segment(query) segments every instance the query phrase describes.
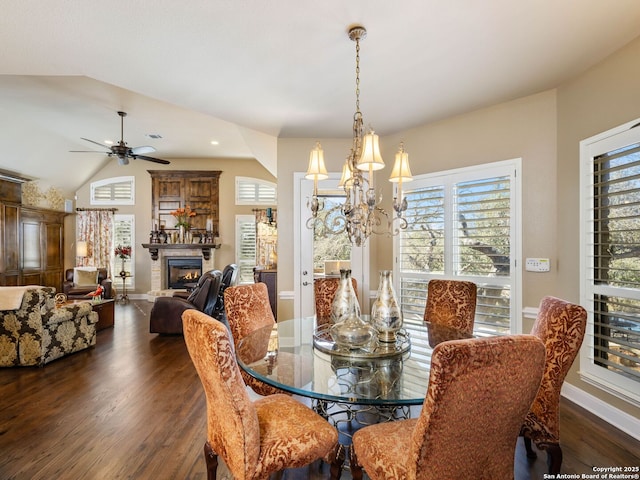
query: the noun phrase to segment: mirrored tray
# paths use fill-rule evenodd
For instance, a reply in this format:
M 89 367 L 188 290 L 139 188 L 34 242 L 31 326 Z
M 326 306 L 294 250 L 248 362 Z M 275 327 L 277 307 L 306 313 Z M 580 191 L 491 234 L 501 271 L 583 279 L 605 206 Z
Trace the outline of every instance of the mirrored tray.
M 323 352 L 337 356 L 353 358 L 382 358 L 395 356 L 409 351 L 411 345 L 409 333 L 404 329 L 400 329 L 396 335 L 396 340 L 395 344 L 385 344 L 375 339 L 365 347 L 354 349 L 350 349 L 338 346 L 331 337 L 329 331 L 332 324 L 326 324 L 316 328 L 314 332 L 313 339 L 314 347 Z

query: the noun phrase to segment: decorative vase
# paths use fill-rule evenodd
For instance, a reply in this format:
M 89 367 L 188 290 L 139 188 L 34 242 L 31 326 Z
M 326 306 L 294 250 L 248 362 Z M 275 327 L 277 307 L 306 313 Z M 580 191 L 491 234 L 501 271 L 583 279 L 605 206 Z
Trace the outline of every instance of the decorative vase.
M 359 307 L 357 307 L 357 299 L 355 295 L 350 299 L 349 312 L 348 316 L 343 320 L 331 326 L 329 330 L 330 335 L 335 343 L 338 347 L 346 348 L 351 350 L 361 348 L 370 343 L 376 333 L 374 328 L 360 318 L 359 311 Z
M 353 288 L 350 269 L 341 269 L 339 285 L 335 293 L 331 306 L 330 323 L 334 324 L 342 321 L 351 316 L 360 317 L 360 308 L 358 302 L 357 297 Z
M 185 229 L 184 225 L 179 225 L 178 228 L 178 242 L 180 243 L 184 243 L 185 241 Z
M 398 303 L 392 281 L 392 272 L 388 270 L 380 271 L 378 292 L 377 297 L 372 307 L 371 316 L 371 323 L 378 333 L 378 340 L 387 343 L 395 343 L 396 339 L 396 334 L 401 327 L 403 322 L 401 309 Z

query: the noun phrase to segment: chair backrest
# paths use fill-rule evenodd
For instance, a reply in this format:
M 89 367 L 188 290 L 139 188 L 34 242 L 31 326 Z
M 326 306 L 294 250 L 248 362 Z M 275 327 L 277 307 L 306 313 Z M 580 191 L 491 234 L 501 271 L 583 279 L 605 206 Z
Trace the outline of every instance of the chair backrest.
M 224 293 L 224 303 L 227 320 L 232 334 L 235 345 L 248 334 L 260 328 L 267 326 L 274 326 L 275 320 L 270 306 L 267 286 L 263 283 L 255 283 L 228 287 Z
M 475 317 L 477 294 L 477 287 L 475 283 L 467 281 L 432 279 L 428 284 L 427 300 L 424 315 L 424 320 L 430 322 L 449 326 L 470 335 L 473 331 Z
M 543 343 L 533 335 L 513 335 L 509 336 L 476 338 L 443 342 L 435 347 L 431 360 L 429 384 L 422 411 L 415 427 L 406 465 L 417 479 L 437 478 L 448 479 L 484 479 L 513 478 L 515 448 L 521 424 L 539 387 L 543 371 L 545 351 Z
M 257 412 L 248 395 L 237 364 L 227 329 L 223 324 L 203 313 L 193 310 L 187 310 L 182 314 L 184 338 L 190 355 L 204 389 L 207 402 L 207 440 L 216 454 L 222 457 L 234 478 L 249 478 L 249 473 L 259 462 L 260 434 Z
M 318 278 L 314 279 L 314 291 L 316 315 L 317 319 L 328 318 L 331 314 L 331 308 L 334 297 L 340 283 L 340 278 L 336 277 L 330 277 L 328 278 Z M 351 277 L 354 290 L 356 293 L 356 297 L 358 291 L 356 278 Z
M 222 280 L 222 272 L 218 270 L 214 270 L 209 274 L 211 277 L 211 283 L 209 287 L 209 291 L 206 300 L 205 308 L 201 311 L 212 317 L 217 303 Z
M 98 274 L 98 279 L 97 283 L 101 283 L 103 281 L 108 278 L 107 277 L 108 273 L 106 268 L 97 268 Z M 65 270 L 65 277 L 66 281 L 71 282 L 73 282 L 74 278 L 74 268 Z
M 221 276 L 221 271 L 215 270 L 210 272 L 206 272 L 202 275 L 197 284 L 187 299 L 188 302 L 192 303 L 197 310 L 207 313 L 206 311 L 211 301 L 211 295 L 213 295 L 214 301 L 217 296 L 217 292 L 219 288 Z
M 222 270 L 222 278 L 216 303 L 213 309 L 212 317 L 220 319 L 220 316 L 224 314 L 224 292 L 227 288 L 236 284 L 239 271 L 237 264 L 229 264 Z
M 579 351 L 583 341 L 586 328 L 587 312 L 582 306 L 548 295 L 541 300 L 537 317 L 532 329 L 531 334 L 539 338 L 546 345 L 546 364 L 541 386 L 531 407 L 531 411 L 537 420 L 544 424 L 544 428 L 533 427 L 546 435 L 551 434 L 556 442 L 559 441 L 559 405 L 561 388 L 565 378 Z

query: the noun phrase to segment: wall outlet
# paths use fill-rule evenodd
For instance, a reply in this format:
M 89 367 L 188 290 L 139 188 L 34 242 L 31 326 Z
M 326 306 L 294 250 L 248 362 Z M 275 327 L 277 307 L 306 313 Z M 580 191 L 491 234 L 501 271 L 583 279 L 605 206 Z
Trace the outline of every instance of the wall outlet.
M 548 258 L 527 258 L 525 265 L 525 270 L 533 272 L 550 272 L 550 262 Z

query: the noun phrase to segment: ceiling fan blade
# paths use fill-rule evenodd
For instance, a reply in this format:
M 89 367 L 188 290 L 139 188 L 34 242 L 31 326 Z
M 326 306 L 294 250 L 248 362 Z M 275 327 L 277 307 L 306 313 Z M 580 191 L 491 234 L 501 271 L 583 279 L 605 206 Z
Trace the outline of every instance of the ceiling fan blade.
M 139 146 L 131 149 L 132 154 L 137 155 L 155 152 L 156 150 L 154 147 L 150 146 Z
M 108 146 L 102 143 L 97 142 L 83 137 L 81 137 L 81 139 L 97 145 L 98 145 L 103 148 L 109 148 Z
M 157 163 L 162 164 L 170 164 L 170 162 L 166 160 L 156 158 L 142 155 L 133 155 L 132 158 L 136 159 L 140 159 Z
M 75 153 L 98 153 L 104 155 L 110 155 L 111 153 L 112 152 L 107 152 L 91 151 L 73 150 L 72 150 L 68 152 Z

